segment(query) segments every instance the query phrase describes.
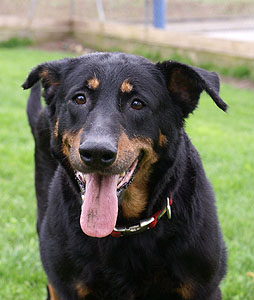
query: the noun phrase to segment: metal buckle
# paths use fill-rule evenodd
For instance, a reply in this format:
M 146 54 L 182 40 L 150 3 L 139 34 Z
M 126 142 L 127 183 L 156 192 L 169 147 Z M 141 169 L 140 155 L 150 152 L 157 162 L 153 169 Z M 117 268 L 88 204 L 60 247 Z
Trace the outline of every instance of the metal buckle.
M 139 224 L 128 227 L 116 227 L 115 226 L 114 231 L 122 233 L 124 235 L 129 235 L 133 234 L 137 232 L 142 232 L 149 229 L 149 224 L 151 224 L 154 220 L 153 216 L 152 218 L 151 216 L 150 218 L 142 220 L 141 220 Z
M 167 197 L 167 207 L 166 205 L 168 219 L 171 219 L 171 212 L 170 199 L 171 198 Z
M 172 199 L 172 195 L 171 193 L 171 198 L 167 197 L 166 207 L 165 207 L 160 211 L 155 214 L 154 215 L 154 216 L 140 221 L 139 224 L 128 227 L 115 227 L 113 233 L 112 231 L 112 236 L 114 231 L 115 232 L 121 233 L 115 237 L 118 237 L 126 235 L 130 235 L 134 234 L 138 232 L 142 232 L 150 229 L 150 226 L 149 225 L 156 220 L 155 225 L 154 223 L 152 227 L 151 225 L 152 229 L 156 224 L 162 217 L 165 213 L 166 211 L 168 219 L 171 219 L 171 209 Z

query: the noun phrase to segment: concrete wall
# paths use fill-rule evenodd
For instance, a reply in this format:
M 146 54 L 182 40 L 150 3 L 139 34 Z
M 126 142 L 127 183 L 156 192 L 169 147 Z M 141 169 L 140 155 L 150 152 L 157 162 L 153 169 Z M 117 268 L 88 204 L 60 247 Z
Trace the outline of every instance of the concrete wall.
M 143 26 L 135 25 L 124 25 L 117 23 L 108 23 L 102 24 L 98 22 L 82 22 L 75 20 L 67 22 L 58 22 L 42 20 L 31 23 L 23 22 L 19 20 L 7 22 L 0 19 L 0 36 L 5 38 L 16 35 L 24 37 L 29 37 L 33 39 L 37 42 L 41 42 L 47 40 L 54 40 L 63 39 L 66 37 L 73 37 L 80 43 L 87 47 L 98 50 L 114 50 L 128 52 L 138 52 L 141 48 L 153 53 L 160 53 L 160 57 L 168 59 L 172 56 L 181 55 L 190 58 L 193 63 L 200 64 L 210 63 L 217 65 L 228 67 L 246 65 L 254 69 L 254 42 L 241 42 L 211 38 L 187 33 L 165 31 Z

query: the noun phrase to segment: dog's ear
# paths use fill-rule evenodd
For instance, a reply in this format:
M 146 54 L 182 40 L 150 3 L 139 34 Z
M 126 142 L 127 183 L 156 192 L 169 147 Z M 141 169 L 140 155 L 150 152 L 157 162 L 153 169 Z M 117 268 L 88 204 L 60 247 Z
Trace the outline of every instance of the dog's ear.
M 226 112 L 227 108 L 227 104 L 219 97 L 219 88 L 220 86 L 219 79 L 216 73 L 207 71 L 199 68 L 193 67 L 187 65 L 172 61 L 165 61 L 167 62 L 157 63 L 157 67 L 161 70 L 166 80 L 167 87 L 172 98 L 175 103 L 180 106 L 183 112 L 184 118 L 195 109 L 198 104 L 201 92 L 205 90 L 210 96 L 219 108 Z
M 60 68 L 63 62 L 61 61 L 53 61 L 47 63 L 41 64 L 37 66 L 31 71 L 26 80 L 23 84 L 22 86 L 24 89 L 28 89 L 32 87 L 34 84 L 40 80 L 44 89 L 46 90 L 50 89 L 51 90 L 59 85 L 60 85 Z

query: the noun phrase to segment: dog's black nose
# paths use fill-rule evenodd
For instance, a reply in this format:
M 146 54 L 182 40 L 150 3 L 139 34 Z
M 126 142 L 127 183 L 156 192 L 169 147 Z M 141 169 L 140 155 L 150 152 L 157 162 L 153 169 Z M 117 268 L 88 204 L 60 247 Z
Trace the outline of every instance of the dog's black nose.
M 87 166 L 94 167 L 94 168 L 107 167 L 111 165 L 115 161 L 117 153 L 117 149 L 112 145 L 106 142 L 101 143 L 85 141 L 85 142 L 80 145 L 79 150 L 80 156 Z

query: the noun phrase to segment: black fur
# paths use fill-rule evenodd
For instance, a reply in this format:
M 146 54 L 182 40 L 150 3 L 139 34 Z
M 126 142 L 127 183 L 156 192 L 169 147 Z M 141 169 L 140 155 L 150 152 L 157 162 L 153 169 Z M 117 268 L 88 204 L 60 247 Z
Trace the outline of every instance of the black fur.
M 225 111 L 228 107 L 219 96 L 219 80 L 216 74 L 171 61 L 154 64 L 141 57 L 118 53 L 96 53 L 72 59 L 66 59 L 39 65 L 32 71 L 23 85 L 23 89 L 32 88 L 27 108 L 29 120 L 35 140 L 36 192 L 38 203 L 38 212 L 37 225 L 42 263 L 50 283 L 61 300 L 93 299 L 134 300 L 164 299 L 171 300 L 221 300 L 219 285 L 226 271 L 226 251 L 217 216 L 213 191 L 206 177 L 198 153 L 190 141 L 184 130 L 184 120 L 197 106 L 201 92 L 206 91 L 218 106 Z M 171 221 L 164 215 L 155 228 L 145 232 L 120 238 L 109 236 L 102 238 L 89 237 L 82 232 L 79 222 L 81 202 L 79 188 L 75 178 L 73 167 L 63 152 L 62 138 L 65 131 L 76 132 L 83 128 L 80 145 L 89 138 L 96 138 L 104 143 L 105 137 L 112 147 L 116 147 L 122 131 L 130 138 L 148 139 L 153 141 L 153 149 L 159 159 L 153 165 L 149 177 L 147 205 L 138 218 L 126 219 L 120 209 L 117 222 L 121 224 L 134 224 L 143 218 L 149 217 L 164 206 L 168 195 L 172 192 L 173 198 Z M 128 78 L 135 88 L 129 93 L 122 93 L 120 89 L 121 83 Z M 72 101 L 77 92 L 85 95 L 87 100 L 86 105 L 78 105 Z M 100 83 L 97 89 L 91 90 L 87 85 L 87 80 L 96 75 Z M 40 90 L 38 82 L 41 78 L 46 106 L 42 108 L 40 102 Z M 131 109 L 133 99 L 140 99 L 144 105 L 141 110 Z M 81 286 L 88 291 L 87 295 L 78 292 L 77 286 Z M 160 133 L 166 138 L 166 142 L 160 143 Z M 84 166 L 84 172 L 93 172 L 91 168 Z M 97 172 L 107 173 L 107 169 L 96 169 Z M 110 169 L 108 173 L 116 174 L 116 169 Z

